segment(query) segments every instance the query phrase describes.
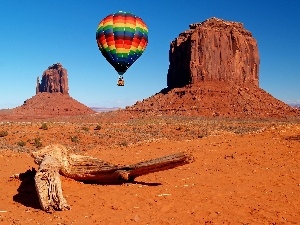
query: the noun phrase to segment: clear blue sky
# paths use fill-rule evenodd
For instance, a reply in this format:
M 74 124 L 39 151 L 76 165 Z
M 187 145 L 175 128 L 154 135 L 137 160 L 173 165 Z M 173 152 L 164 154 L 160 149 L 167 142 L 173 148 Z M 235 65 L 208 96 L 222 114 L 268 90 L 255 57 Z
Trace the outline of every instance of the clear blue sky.
M 227 0 L 193 0 L 187 1 L 175 0 L 10 0 L 0 0 L 0 7 L 0 108 L 11 108 L 21 105 L 23 101 L 35 95 L 36 76 L 41 76 L 44 70 L 53 63 L 60 62 L 68 71 L 70 95 L 77 100 L 89 106 L 112 107 L 122 107 L 133 104 L 137 101 L 147 98 L 156 93 L 166 86 L 166 79 L 169 63 L 168 58 L 169 44 L 181 32 L 187 29 L 189 24 L 203 21 L 213 16 L 227 20 L 242 22 L 247 30 L 251 32 L 258 42 L 261 63 L 260 68 L 260 87 L 282 101 L 300 101 L 300 1 L 296 0 Z M 127 11 L 142 17 L 149 29 L 149 44 L 143 55 L 129 69 L 125 75 L 125 87 L 116 87 L 117 74 L 110 64 L 106 61 L 98 49 L 95 38 L 95 34 L 98 23 L 107 15 L 120 10 Z

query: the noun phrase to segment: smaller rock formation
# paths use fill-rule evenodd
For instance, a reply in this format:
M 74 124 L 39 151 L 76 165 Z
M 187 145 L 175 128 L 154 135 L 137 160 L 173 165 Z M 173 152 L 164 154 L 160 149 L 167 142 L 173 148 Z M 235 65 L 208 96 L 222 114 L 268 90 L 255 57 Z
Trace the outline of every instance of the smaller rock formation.
M 37 77 L 36 95 L 24 101 L 24 104 L 16 108 L 12 109 L 11 116 L 6 118 L 22 119 L 23 121 L 24 119 L 28 120 L 50 118 L 61 116 L 75 116 L 79 115 L 92 114 L 96 112 L 71 97 L 68 92 L 69 91 L 68 82 L 68 76 L 67 71 L 59 62 L 48 67 L 49 68 L 43 72 L 41 83 L 39 77 Z
M 47 70 L 45 70 L 42 76 L 41 84 L 38 76 L 37 78 L 36 93 L 37 94 L 41 92 L 45 92 L 52 93 L 59 92 L 63 94 L 68 94 L 69 89 L 68 84 L 68 76 L 67 71 L 65 68 L 64 69 L 60 63 L 56 63 L 51 66 L 49 66 Z

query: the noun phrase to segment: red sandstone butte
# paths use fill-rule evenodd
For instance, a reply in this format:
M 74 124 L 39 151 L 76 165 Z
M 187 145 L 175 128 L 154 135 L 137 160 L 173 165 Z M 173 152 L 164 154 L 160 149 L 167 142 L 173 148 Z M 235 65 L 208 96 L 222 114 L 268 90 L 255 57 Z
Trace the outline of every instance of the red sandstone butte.
M 190 29 L 180 34 L 171 44 L 169 54 L 170 65 L 167 77 L 167 84 L 169 88 L 177 87 L 181 87 L 188 84 L 197 84 L 206 81 L 224 81 L 229 83 L 242 85 L 247 84 L 251 84 L 258 85 L 259 57 L 257 43 L 251 33 L 244 28 L 242 23 L 225 21 L 225 20 L 214 18 L 210 18 L 201 23 L 190 24 Z
M 151 115 L 160 115 L 165 114 L 195 116 L 209 116 L 241 118 L 287 118 L 296 117 L 300 118 L 299 110 L 291 107 L 267 93 L 259 87 L 259 64 L 260 62 L 257 43 L 251 33 L 244 28 L 242 23 L 226 21 L 221 19 L 214 18 L 210 18 L 201 23 L 191 24 L 190 29 L 180 34 L 170 45 L 169 58 L 170 63 L 167 78 L 167 87 L 151 97 L 138 102 L 132 106 L 125 109 L 131 112 L 138 112 Z
M 47 70 L 46 69 L 42 75 L 42 79 L 40 84 L 39 80 L 39 76 L 37 79 L 36 93 L 45 92 L 52 93 L 59 92 L 63 94 L 68 94 L 69 89 L 68 84 L 68 76 L 67 71 L 60 63 L 56 63 L 51 66 L 49 66 Z
M 67 71 L 59 62 L 48 67 L 49 68 L 43 72 L 41 83 L 39 83 L 39 78 L 37 81 L 36 91 L 36 95 L 24 101 L 24 104 L 11 110 L 5 115 L 1 115 L 5 119 L 27 119 L 25 120 L 39 119 L 62 116 L 74 116 L 88 114 L 92 114 L 96 112 L 71 97 L 68 92 L 69 91 L 68 82 L 68 75 Z

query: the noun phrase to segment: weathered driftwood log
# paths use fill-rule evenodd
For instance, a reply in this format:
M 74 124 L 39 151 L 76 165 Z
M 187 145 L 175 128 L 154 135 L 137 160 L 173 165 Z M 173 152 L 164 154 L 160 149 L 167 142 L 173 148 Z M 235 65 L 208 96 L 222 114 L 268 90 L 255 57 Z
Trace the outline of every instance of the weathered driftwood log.
M 115 165 L 93 157 L 69 154 L 65 146 L 59 145 L 50 145 L 40 150 L 32 153 L 36 163 L 40 165 L 35 178 L 37 192 L 39 196 L 41 206 L 46 211 L 71 209 L 62 195 L 59 173 L 69 178 L 79 181 L 87 181 L 97 183 L 117 183 L 132 182 L 136 177 L 155 172 L 166 170 L 192 162 L 193 158 L 190 154 L 184 153 L 179 153 L 130 165 Z
M 99 159 L 85 156 L 73 155 L 69 156 L 68 160 L 69 166 L 62 168 L 61 172 L 64 176 L 80 181 L 89 181 L 99 183 L 117 183 L 132 182 L 136 177 L 144 175 L 151 173 L 165 170 L 169 169 L 189 163 L 193 159 L 190 155 L 183 153 L 179 153 L 167 156 L 146 161 L 135 164 L 129 165 L 116 165 L 108 163 Z
M 70 209 L 70 207 L 64 197 L 63 197 L 59 172 L 61 166 L 57 159 L 52 156 L 46 155 L 43 160 L 39 167 L 39 169 L 35 176 L 35 184 L 39 199 L 42 209 L 48 212 L 55 210 L 65 210 Z

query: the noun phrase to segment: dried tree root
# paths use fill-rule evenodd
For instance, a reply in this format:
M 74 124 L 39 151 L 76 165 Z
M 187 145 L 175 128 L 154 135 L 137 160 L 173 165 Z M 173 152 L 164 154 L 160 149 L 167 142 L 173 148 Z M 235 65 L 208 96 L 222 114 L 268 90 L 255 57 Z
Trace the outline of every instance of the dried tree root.
M 68 154 L 67 149 L 61 145 L 50 145 L 38 151 L 32 153 L 36 163 L 39 164 L 39 168 L 35 177 L 36 188 L 42 209 L 46 211 L 57 210 L 65 210 L 70 209 L 70 207 L 63 196 L 61 187 L 60 174 L 78 181 L 86 181 L 98 183 L 117 183 L 132 182 L 137 177 L 151 173 L 171 169 L 186 164 L 191 163 L 193 159 L 192 155 L 185 153 L 179 153 L 134 164 L 121 166 L 112 164 L 92 157 L 72 154 Z

